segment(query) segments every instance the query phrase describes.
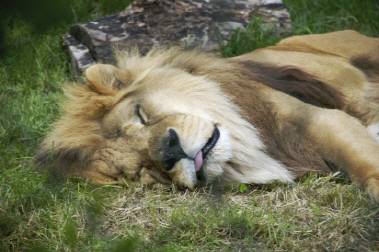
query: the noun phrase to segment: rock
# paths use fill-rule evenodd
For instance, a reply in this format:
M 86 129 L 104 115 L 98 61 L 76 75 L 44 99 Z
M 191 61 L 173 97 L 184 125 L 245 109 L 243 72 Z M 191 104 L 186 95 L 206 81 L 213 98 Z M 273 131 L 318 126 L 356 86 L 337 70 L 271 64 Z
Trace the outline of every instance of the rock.
M 145 53 L 154 45 L 158 43 L 164 45 L 179 45 L 192 48 L 196 47 L 207 52 L 213 51 L 217 52 L 220 43 L 226 44 L 236 29 L 245 27 L 254 15 L 262 18 L 264 24 L 270 26 L 276 34 L 288 34 L 292 32 L 290 16 L 281 0 L 159 0 L 136 0 L 124 10 L 118 13 L 85 23 L 74 24 L 68 34 L 61 35 L 69 51 L 70 59 L 74 74 L 79 74 L 94 62 L 115 64 L 112 54 L 112 47 L 130 48 L 137 47 L 141 53 Z

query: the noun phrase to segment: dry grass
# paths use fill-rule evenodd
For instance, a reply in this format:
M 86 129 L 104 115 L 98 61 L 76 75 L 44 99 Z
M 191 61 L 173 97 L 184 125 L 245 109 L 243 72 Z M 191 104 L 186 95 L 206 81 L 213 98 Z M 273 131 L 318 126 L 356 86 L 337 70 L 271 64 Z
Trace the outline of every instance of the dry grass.
M 240 251 L 251 251 L 253 248 L 258 251 L 373 251 L 379 249 L 379 237 L 375 229 L 379 226 L 379 209 L 375 209 L 375 205 L 369 202 L 354 185 L 342 184 L 335 184 L 332 176 L 322 179 L 310 178 L 305 182 L 294 185 L 282 185 L 262 187 L 251 187 L 244 193 L 240 193 L 235 189 L 224 191 L 207 188 L 194 193 L 180 192 L 175 193 L 162 191 L 154 192 L 140 188 L 130 195 L 126 191 L 121 191 L 117 201 L 113 201 L 101 223 L 102 227 L 112 227 L 104 234 L 114 236 L 123 236 L 126 227 L 133 230 L 139 230 L 139 237 L 144 243 L 144 248 L 148 244 L 153 244 L 149 249 L 155 248 L 159 250 L 174 243 L 180 245 L 180 251 L 203 251 L 207 250 Z
M 26 243 L 38 244 L 38 241 L 49 241 L 43 247 L 49 251 L 117 251 L 126 244 L 135 251 L 379 251 L 379 209 L 377 204 L 367 199 L 360 189 L 333 176 L 319 178 L 312 175 L 293 185 L 282 184 L 263 186 L 249 186 L 242 194 L 238 187 L 231 188 L 202 188 L 195 192 L 177 191 L 174 187 L 168 190 L 139 187 L 124 188 L 115 186 L 107 187 L 94 187 L 90 185 L 70 182 L 47 188 L 50 200 L 25 212 L 22 223 L 15 223 L 17 232 L 6 238 L 10 245 L 18 239 Z

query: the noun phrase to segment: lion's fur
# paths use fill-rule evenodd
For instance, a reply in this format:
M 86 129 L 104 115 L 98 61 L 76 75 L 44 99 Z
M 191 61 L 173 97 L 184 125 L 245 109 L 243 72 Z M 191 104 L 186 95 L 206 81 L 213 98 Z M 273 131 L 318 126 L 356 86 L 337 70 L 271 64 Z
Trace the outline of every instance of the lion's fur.
M 201 170 L 208 182 L 267 183 L 275 180 L 288 182 L 310 171 L 326 174 L 336 167 L 343 169 L 353 178 L 364 185 L 372 196 L 378 197 L 379 168 L 375 160 L 379 151 L 379 146 L 376 141 L 378 131 L 379 40 L 367 37 L 351 31 L 288 38 L 276 45 L 234 58 L 224 59 L 196 52 L 186 52 L 177 48 L 167 49 L 155 48 L 144 57 L 135 52 L 117 52 L 118 67 L 98 64 L 86 70 L 87 85 L 70 84 L 66 88 L 67 101 L 64 106 L 64 114 L 42 144 L 36 159 L 41 163 L 50 163 L 58 174 L 69 177 L 80 176 L 102 184 L 138 180 L 142 183 L 174 183 L 192 189 L 197 185 L 199 173 L 195 173 L 196 159 L 216 126 L 220 129 L 220 139 L 204 161 L 204 166 Z M 165 156 L 166 147 L 161 144 L 172 140 L 168 134 L 169 129 L 176 131 L 186 158 L 178 159 L 167 171 L 161 158 Z M 345 155 L 353 155 L 354 159 Z

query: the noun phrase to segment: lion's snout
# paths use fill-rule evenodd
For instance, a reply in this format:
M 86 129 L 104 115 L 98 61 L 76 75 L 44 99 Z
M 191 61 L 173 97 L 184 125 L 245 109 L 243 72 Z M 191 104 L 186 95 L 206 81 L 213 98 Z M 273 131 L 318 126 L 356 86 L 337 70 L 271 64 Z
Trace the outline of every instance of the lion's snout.
M 203 166 L 208 155 L 218 142 L 220 136 L 220 132 L 217 126 L 214 125 L 213 128 L 207 128 L 208 133 L 200 138 L 195 134 L 185 136 L 184 132 L 178 130 L 170 127 L 166 130 L 168 135 L 162 139 L 162 154 L 161 163 L 166 171 L 177 185 L 193 190 L 195 189 L 199 182 L 206 182 L 207 178 L 206 173 L 204 170 Z M 191 149 L 190 154 L 189 154 L 183 149 L 189 141 L 191 144 L 198 142 L 196 147 L 189 148 L 188 145 L 186 149 Z M 193 141 L 194 139 L 198 139 L 198 141 Z
M 175 130 L 175 129 L 170 128 L 168 131 L 170 135 L 162 139 L 163 152 L 162 163 L 166 171 L 169 171 L 173 168 L 177 162 L 183 158 L 189 158 L 182 148 L 178 134 Z
M 169 175 L 173 182 L 180 187 L 184 187 L 189 189 L 194 190 L 198 183 L 206 180 L 206 173 L 203 169 L 206 162 L 205 158 L 210 151 L 216 144 L 220 133 L 214 123 L 209 120 L 196 116 L 184 114 L 177 114 L 168 116 L 159 122 L 159 124 L 152 125 L 151 131 L 151 136 L 149 142 L 151 147 L 149 153 L 149 157 L 157 168 Z

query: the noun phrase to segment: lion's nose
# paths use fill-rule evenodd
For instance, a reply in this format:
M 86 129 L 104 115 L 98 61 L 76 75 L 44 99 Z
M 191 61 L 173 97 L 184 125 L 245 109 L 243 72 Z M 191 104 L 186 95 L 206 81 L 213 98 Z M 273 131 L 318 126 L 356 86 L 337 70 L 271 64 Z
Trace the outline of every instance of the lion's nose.
M 163 155 L 162 162 L 164 166 L 167 171 L 171 170 L 173 168 L 177 161 L 181 160 L 183 158 L 189 158 L 183 150 L 181 146 L 179 137 L 177 133 L 174 129 L 170 128 L 168 131 L 170 135 L 164 138 L 163 139 Z

